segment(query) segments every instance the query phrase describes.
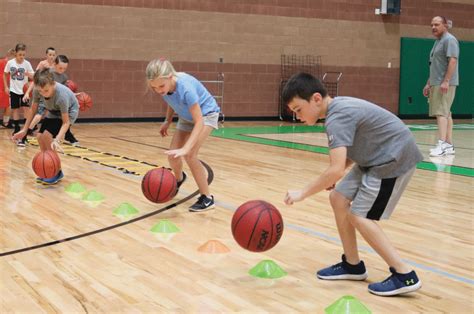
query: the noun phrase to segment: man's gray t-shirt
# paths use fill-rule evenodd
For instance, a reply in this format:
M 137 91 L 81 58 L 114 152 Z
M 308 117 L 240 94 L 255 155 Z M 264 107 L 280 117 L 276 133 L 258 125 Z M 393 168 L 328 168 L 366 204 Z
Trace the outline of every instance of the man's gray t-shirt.
M 430 53 L 430 71 L 429 82 L 431 86 L 439 86 L 443 81 L 448 68 L 449 58 L 453 57 L 454 58 L 459 59 L 459 52 L 460 54 L 459 44 L 457 40 L 454 36 L 447 32 L 440 38 L 441 39 L 436 40 Z M 457 62 L 455 70 L 450 80 L 449 85 L 452 86 L 458 86 L 459 84 L 458 66 L 459 62 Z
M 341 147 L 347 147 L 347 157 L 358 165 L 362 170 L 367 171 L 369 175 L 379 178 L 391 178 L 398 177 L 414 167 L 423 157 L 416 144 L 413 136 L 407 126 L 397 117 L 388 111 L 374 104 L 364 100 L 351 97 L 335 97 L 328 107 L 325 125 L 330 149 Z
M 57 119 L 61 119 L 61 113 L 68 113 L 71 124 L 74 123 L 78 116 L 79 110 L 79 105 L 77 99 L 74 94 L 69 88 L 64 85 L 55 82 L 55 93 L 49 98 L 45 98 L 41 96 L 38 90 L 34 88 L 33 95 L 33 102 L 38 103 L 42 102 L 44 106 L 48 111 L 47 118 Z

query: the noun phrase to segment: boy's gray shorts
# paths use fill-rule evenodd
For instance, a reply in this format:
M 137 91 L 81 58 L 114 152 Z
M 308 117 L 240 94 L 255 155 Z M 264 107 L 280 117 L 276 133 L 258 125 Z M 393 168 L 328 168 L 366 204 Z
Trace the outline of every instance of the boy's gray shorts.
M 352 201 L 351 208 L 351 213 L 358 216 L 373 220 L 388 219 L 392 213 L 408 183 L 415 171 L 415 167 L 399 177 L 382 179 L 371 176 L 367 173 L 362 171 L 356 164 L 345 177 L 336 185 L 335 190 L 340 193 L 348 199 Z
M 219 113 L 217 112 L 213 112 L 203 116 L 204 126 L 209 126 L 215 129 L 218 129 L 218 125 Z M 180 117 L 178 120 L 176 128 L 182 131 L 189 132 L 193 130 L 194 126 L 194 122 L 186 120 Z

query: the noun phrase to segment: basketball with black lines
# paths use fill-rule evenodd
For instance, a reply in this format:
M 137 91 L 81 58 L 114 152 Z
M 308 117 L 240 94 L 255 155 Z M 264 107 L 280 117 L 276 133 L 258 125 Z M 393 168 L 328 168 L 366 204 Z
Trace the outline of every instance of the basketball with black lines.
M 71 80 L 67 80 L 65 83 L 66 86 L 74 93 L 76 93 L 78 89 L 78 88 L 77 84 L 73 81 Z
M 92 99 L 90 95 L 84 92 L 81 92 L 76 95 L 79 105 L 79 110 L 81 111 L 85 111 L 89 110 L 92 106 L 93 104 Z
M 32 161 L 32 166 L 33 170 L 38 177 L 45 179 L 54 178 L 52 177 L 56 176 L 61 168 L 61 164 L 60 159 L 58 155 L 55 151 L 51 150 L 41 151 L 37 153 L 34 157 Z
M 260 200 L 251 200 L 238 207 L 233 216 L 232 221 L 232 234 L 237 243 L 243 248 L 253 252 L 261 252 L 266 251 L 274 247 L 279 241 L 283 233 L 284 226 L 282 217 L 278 209 L 268 202 Z
M 150 201 L 154 203 L 164 203 L 172 199 L 176 195 L 177 191 L 177 184 L 176 179 L 172 172 L 165 168 L 156 168 L 148 171 L 145 175 L 142 180 L 142 184 L 141 185 L 144 196 Z

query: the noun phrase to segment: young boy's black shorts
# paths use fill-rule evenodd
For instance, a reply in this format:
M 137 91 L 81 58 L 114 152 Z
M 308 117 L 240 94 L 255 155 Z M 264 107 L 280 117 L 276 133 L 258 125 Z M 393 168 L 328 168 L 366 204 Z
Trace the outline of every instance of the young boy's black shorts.
M 44 131 L 47 131 L 52 134 L 52 135 L 54 139 L 59 132 L 63 123 L 62 119 L 56 118 L 44 118 L 43 123 L 42 121 L 41 127 L 39 133 L 44 133 Z
M 27 107 L 29 106 L 28 102 L 23 102 L 23 96 L 25 95 L 19 95 L 15 93 L 11 92 L 10 93 L 10 99 L 11 109 L 18 109 L 21 107 Z

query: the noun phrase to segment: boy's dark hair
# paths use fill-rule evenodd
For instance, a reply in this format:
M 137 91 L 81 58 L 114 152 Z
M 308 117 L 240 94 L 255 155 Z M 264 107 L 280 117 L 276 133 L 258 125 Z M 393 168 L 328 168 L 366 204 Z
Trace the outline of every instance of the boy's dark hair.
M 67 56 L 65 55 L 58 55 L 57 57 L 56 55 L 55 63 L 58 64 L 61 62 L 64 63 L 69 63 L 69 60 Z
M 282 101 L 286 106 L 290 102 L 296 97 L 298 97 L 307 101 L 310 101 L 311 96 L 315 93 L 319 93 L 323 98 L 327 96 L 327 91 L 321 81 L 312 75 L 304 72 L 301 72 L 294 75 L 288 80 L 283 89 L 282 94 Z
M 42 88 L 48 84 L 52 84 L 56 81 L 54 81 L 54 77 L 52 73 L 49 68 L 45 68 L 43 69 L 35 72 L 33 79 L 35 85 L 40 87 Z
M 49 50 L 55 51 L 55 48 L 51 47 L 48 47 L 46 50 L 46 54 L 47 54 Z
M 26 45 L 22 43 L 18 43 L 15 47 L 15 52 L 22 51 L 26 51 Z

